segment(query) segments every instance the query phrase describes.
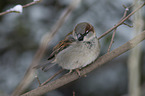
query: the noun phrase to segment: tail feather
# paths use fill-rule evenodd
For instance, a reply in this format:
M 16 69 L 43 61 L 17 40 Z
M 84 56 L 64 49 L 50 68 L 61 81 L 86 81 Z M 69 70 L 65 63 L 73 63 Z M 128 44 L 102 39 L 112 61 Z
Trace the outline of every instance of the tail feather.
M 47 71 L 55 65 L 57 64 L 55 63 L 50 62 L 52 61 L 47 61 L 47 62 L 39 64 L 39 65 L 32 67 L 37 69 L 41 68 L 45 73 Z
M 45 72 L 49 70 L 51 68 L 57 64 L 55 63 L 50 63 L 47 65 L 42 67 L 42 70 Z

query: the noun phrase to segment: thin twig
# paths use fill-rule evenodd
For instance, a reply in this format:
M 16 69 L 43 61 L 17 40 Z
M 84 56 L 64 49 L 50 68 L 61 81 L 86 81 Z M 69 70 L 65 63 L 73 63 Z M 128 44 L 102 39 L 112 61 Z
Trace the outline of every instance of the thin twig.
M 41 85 L 41 83 L 38 77 L 39 76 L 35 76 L 35 77 L 37 80 L 39 84 L 40 87 Z
M 114 31 L 112 35 L 111 41 L 108 49 L 108 52 L 110 52 L 111 47 L 113 43 L 115 35 L 117 29 L 118 28 L 114 29 Z
M 25 5 L 23 5 L 23 8 L 25 8 L 29 6 L 33 5 L 42 1 L 43 0 L 38 0 L 31 2 Z
M 41 86 L 45 85 L 54 78 L 64 70 L 62 69 L 60 70 L 48 79 L 48 80 L 41 84 Z
M 29 6 L 33 5 L 42 1 L 43 0 L 37 0 L 35 1 L 34 1 L 22 6 L 24 8 L 28 7 Z M 15 11 L 8 10 L 4 12 L 2 12 L 1 11 L 0 16 L 10 13 L 14 12 Z
M 124 44 L 118 48 L 114 49 L 113 51 L 109 52 L 104 55 L 100 57 L 94 62 L 90 65 L 85 68 L 84 68 L 80 71 L 82 76 L 85 74 L 86 74 L 97 68 L 97 67 L 106 63 L 107 62 L 108 62 L 116 57 L 118 57 L 120 55 L 133 48 L 138 44 L 145 39 L 145 31 L 143 31 L 143 32 L 136 36 L 131 40 Z M 65 75 L 60 78 L 45 85 L 37 88 L 22 95 L 20 96 L 37 96 L 47 93 L 49 91 L 51 91 L 62 86 L 71 82 L 78 79 L 79 78 L 76 72 L 74 72 L 71 74 Z
M 129 7 L 127 7 L 124 5 L 122 6 L 126 9 L 127 8 L 131 9 L 130 8 L 134 6 L 134 4 L 130 5 Z
M 110 44 L 107 52 L 110 52 L 111 47 L 113 43 L 115 35 L 117 28 L 115 28 L 113 32 Z M 129 10 L 129 8 L 124 5 L 123 7 L 125 7 L 125 11 L 122 18 L 120 19 L 119 23 L 126 17 L 127 13 Z M 124 22 L 123 23 L 124 25 Z
M 123 19 L 117 24 L 115 26 L 111 28 L 100 36 L 98 39 L 100 39 L 106 35 L 119 26 L 131 16 L 137 11 L 145 5 L 145 2 L 141 5 L 127 16 Z
M 125 25 L 131 28 L 134 27 L 125 23 L 122 23 Z
M 124 14 L 120 21 L 119 22 L 121 22 L 121 20 L 125 18 L 127 14 L 127 13 L 129 10 L 130 9 L 126 7 L 125 10 Z
M 0 13 L 0 17 L 1 16 L 12 12 L 10 11 L 7 11 Z

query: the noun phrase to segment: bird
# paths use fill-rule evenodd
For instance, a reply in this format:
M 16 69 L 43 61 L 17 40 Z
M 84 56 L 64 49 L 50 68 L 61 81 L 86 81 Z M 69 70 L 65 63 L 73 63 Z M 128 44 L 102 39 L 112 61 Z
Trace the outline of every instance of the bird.
M 95 60 L 96 60 L 99 55 L 100 51 L 100 43 L 96 35 L 96 33 L 93 26 L 90 24 L 86 22 L 82 22 L 78 24 L 77 24 L 73 30 L 73 31 L 69 33 L 65 36 L 64 40 L 62 40 L 54 47 L 52 52 L 48 58 L 48 60 L 47 64 L 39 65 L 35 66 L 35 68 L 42 68 L 43 71 L 47 71 L 49 69 L 53 66 L 57 64 L 63 69 L 70 70 L 68 71 L 72 72 L 72 70 L 76 70 L 80 76 L 79 69 L 80 69 L 90 64 Z

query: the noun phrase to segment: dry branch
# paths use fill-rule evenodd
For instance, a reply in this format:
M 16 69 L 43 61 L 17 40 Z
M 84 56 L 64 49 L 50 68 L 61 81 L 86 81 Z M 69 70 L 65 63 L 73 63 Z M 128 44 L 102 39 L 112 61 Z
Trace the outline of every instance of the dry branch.
M 125 17 L 124 19 L 122 18 L 121 21 L 113 27 L 111 28 L 99 37 L 97 38 L 100 39 L 118 27 L 117 27 L 121 25 L 124 24 L 125 21 L 127 20 L 130 16 L 132 16 L 133 14 L 145 5 L 145 2 L 139 6 L 137 9 L 135 9 L 133 12 L 130 13 L 128 16 Z M 125 14 L 124 14 L 125 15 Z M 123 17 L 124 17 L 124 16 Z
M 141 85 L 140 87 L 141 82 L 139 81 L 141 81 L 140 77 L 141 79 L 141 71 L 140 73 L 141 69 L 140 70 L 141 66 L 141 58 L 142 50 L 141 46 L 142 46 L 141 44 L 135 48 L 131 51 L 129 56 L 128 57 L 128 92 L 129 96 L 141 96 Z M 144 23 L 143 15 L 143 11 L 142 9 L 137 12 L 136 13 L 133 17 L 133 21 L 132 19 L 133 25 L 133 30 L 134 28 L 133 35 L 135 36 L 143 31 Z M 142 0 L 132 0 L 135 2 L 133 2 L 134 4 L 133 9 L 135 9 L 142 4 Z
M 107 52 L 110 52 L 111 47 L 114 41 L 114 39 L 117 28 L 115 29 L 114 30 L 114 31 L 112 35 L 111 41 Z
M 28 7 L 35 4 L 40 2 L 42 0 L 36 0 L 34 1 L 22 6 L 24 8 Z M 1 11 L 0 16 L 10 13 L 15 12 L 15 11 L 8 10 L 4 12 L 2 12 Z

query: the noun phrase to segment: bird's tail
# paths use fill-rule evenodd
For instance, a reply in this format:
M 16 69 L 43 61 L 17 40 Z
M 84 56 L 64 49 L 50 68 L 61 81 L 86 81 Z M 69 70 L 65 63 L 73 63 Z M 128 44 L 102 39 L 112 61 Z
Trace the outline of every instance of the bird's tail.
M 42 63 L 33 67 L 34 68 L 39 69 L 40 68 L 45 72 L 49 70 L 51 68 L 57 64 L 55 63 L 50 61 L 46 61 L 48 62 Z

